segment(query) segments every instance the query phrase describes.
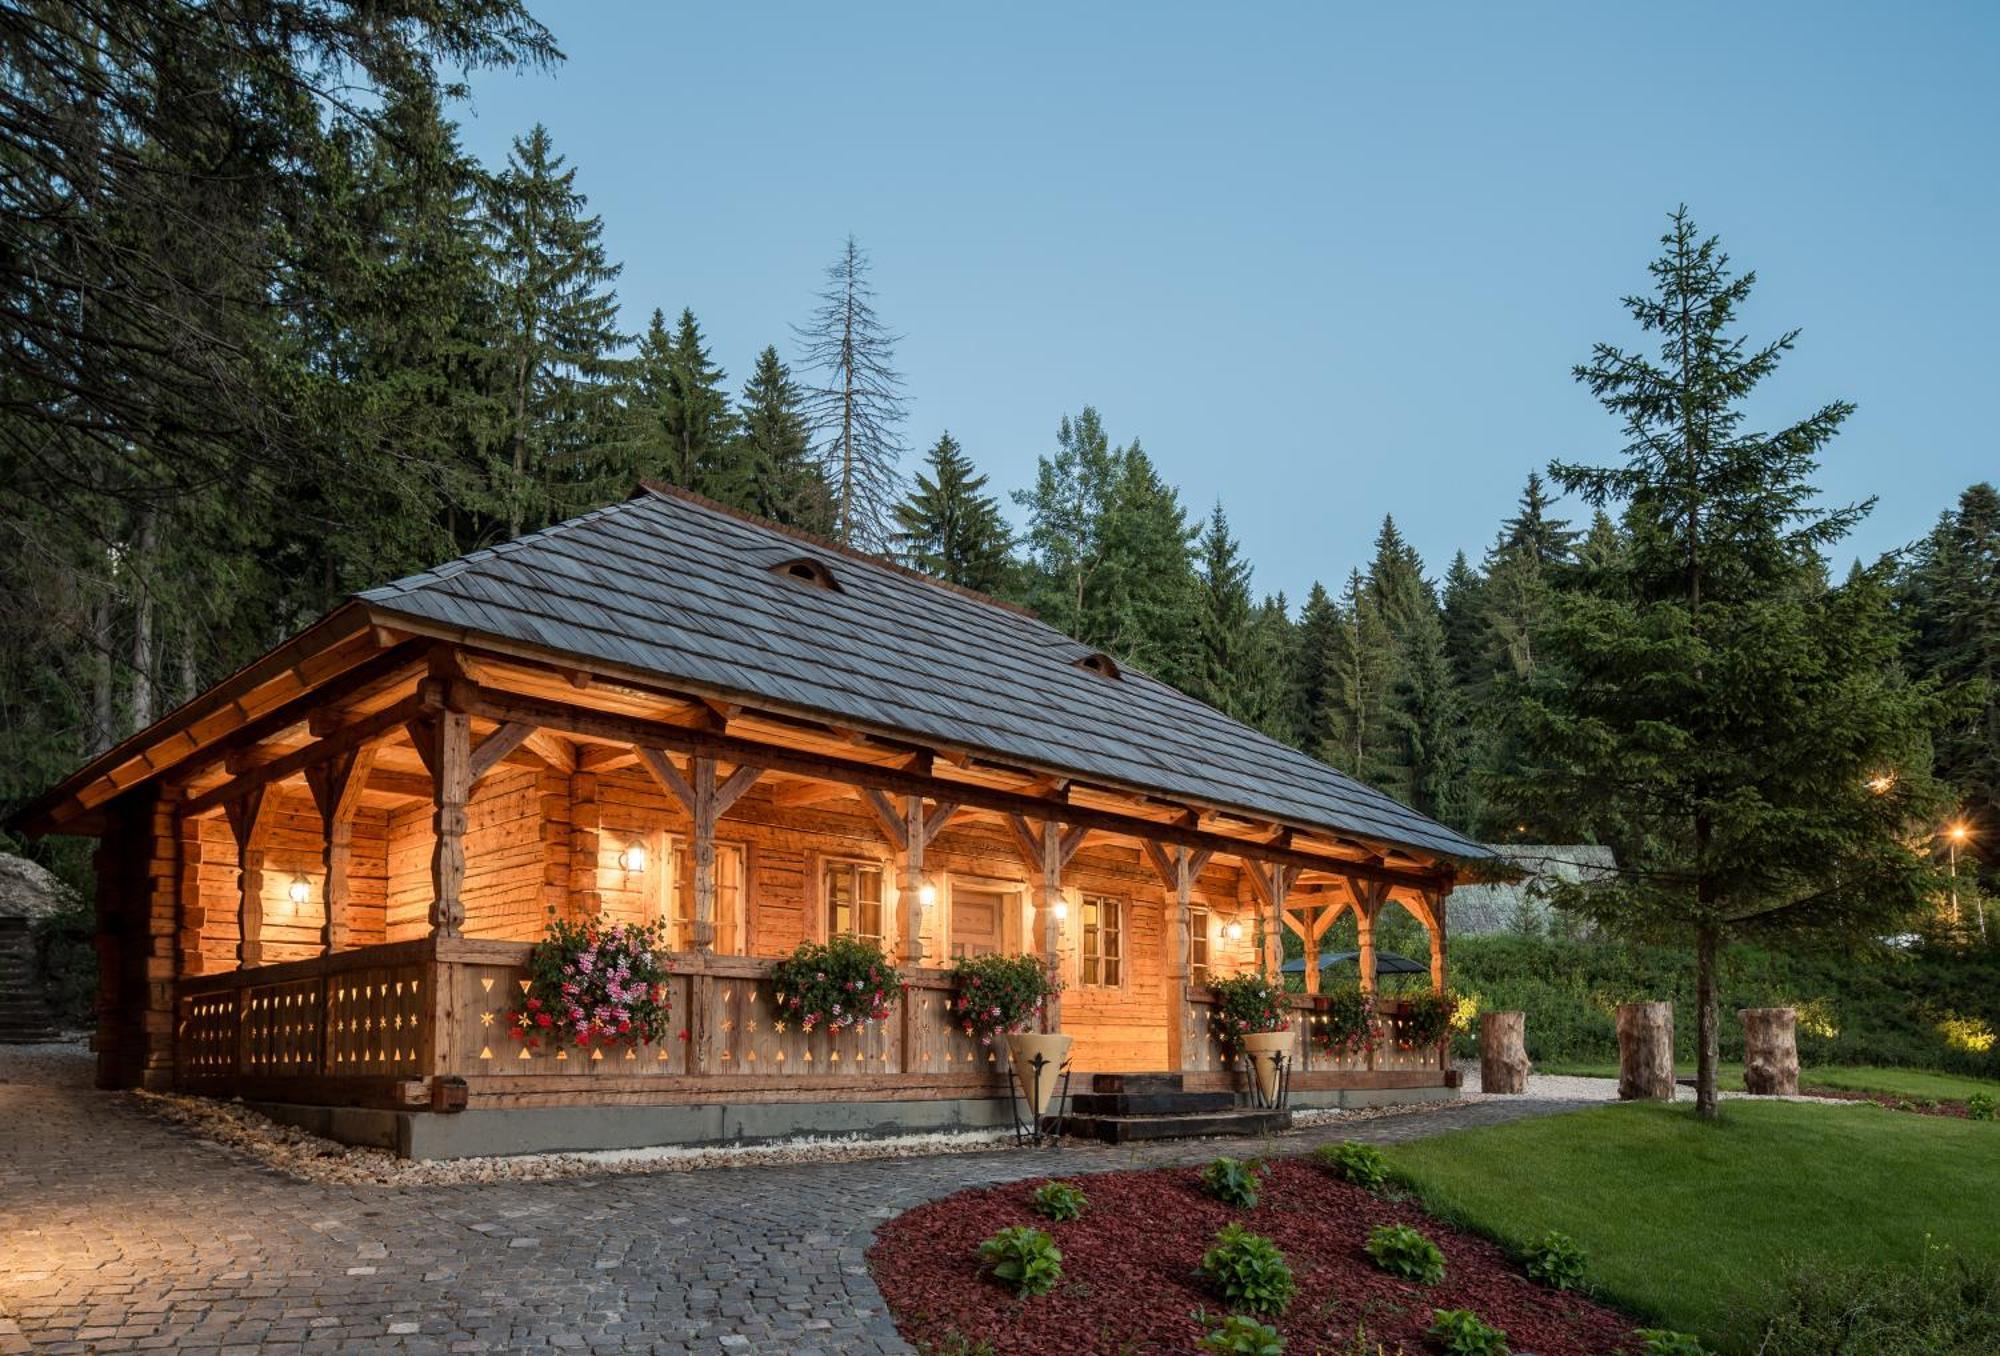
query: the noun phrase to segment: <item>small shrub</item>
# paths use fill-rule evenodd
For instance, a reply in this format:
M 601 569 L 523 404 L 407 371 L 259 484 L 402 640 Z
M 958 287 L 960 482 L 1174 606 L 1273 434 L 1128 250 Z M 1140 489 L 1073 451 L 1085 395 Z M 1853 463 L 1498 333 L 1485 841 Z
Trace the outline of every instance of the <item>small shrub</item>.
M 1774 1295 L 1758 1351 L 1764 1356 L 1819 1356 L 1823 1353 L 1865 1353 L 1869 1356 L 1990 1356 L 2000 1349 L 2000 1260 L 1966 1258 L 1946 1249 L 1931 1247 L 1916 1266 L 1805 1267 L 1794 1273 Z
M 1031 1226 L 1006 1227 L 980 1244 L 979 1253 L 982 1262 L 993 1277 L 1013 1289 L 1019 1297 L 1046 1295 L 1062 1278 L 1062 1255 L 1049 1234 Z
M 1706 1350 L 1696 1338 L 1691 1335 L 1667 1329 L 1640 1329 L 1638 1335 L 1643 1341 L 1642 1356 L 1708 1356 Z
M 1257 1205 L 1262 1164 L 1253 1160 L 1248 1162 L 1222 1155 L 1202 1169 L 1201 1182 L 1207 1194 L 1235 1208 L 1250 1209 Z
M 1031 1029 L 1061 985 L 1038 956 L 985 955 L 958 959 L 953 969 L 954 995 L 950 1014 L 968 1038 L 977 1038 L 983 1046 L 992 1046 L 997 1038 Z
M 1555 1290 L 1571 1290 L 1583 1288 L 1587 1258 L 1581 1247 L 1571 1237 L 1557 1231 L 1550 1231 L 1527 1251 L 1526 1272 L 1532 1279 Z
M 1375 1043 L 1377 1031 L 1377 1015 L 1374 995 L 1354 983 L 1322 990 L 1320 1009 L 1313 1018 L 1309 1031 L 1315 1047 L 1335 1056 L 1354 1056 L 1364 1053 Z
M 1387 1183 L 1389 1176 L 1388 1162 L 1381 1150 L 1373 1145 L 1352 1141 L 1344 1141 L 1337 1144 L 1319 1146 L 1314 1155 L 1316 1160 L 1339 1178 L 1369 1190 L 1378 1190 Z
M 1473 1311 L 1464 1309 L 1434 1309 L 1434 1321 L 1427 1334 L 1437 1340 L 1441 1350 L 1449 1356 L 1509 1356 L 1505 1332 L 1482 1321 Z
M 1201 1351 L 1229 1356 L 1284 1356 L 1285 1342 L 1276 1329 L 1254 1318 L 1244 1315 L 1230 1315 L 1208 1331 L 1201 1344 Z
M 1040 1186 L 1031 1195 L 1031 1205 L 1037 1213 L 1054 1222 L 1069 1222 L 1080 1218 L 1087 1204 L 1085 1193 L 1079 1188 L 1067 1182 L 1053 1181 Z
M 1380 1268 L 1403 1279 L 1426 1285 L 1438 1283 L 1445 1275 L 1445 1258 L 1435 1244 L 1416 1229 L 1406 1225 L 1383 1225 L 1373 1230 L 1365 1249 Z
M 2000 1103 L 1993 1094 L 1982 1092 L 1972 1094 L 1966 1100 L 1966 1108 L 1969 1119 L 1976 1121 L 1990 1122 L 1996 1120 L 1996 1114 L 2000 1114 Z
M 1282 1313 L 1296 1293 L 1296 1283 L 1284 1254 L 1267 1238 L 1250 1232 L 1239 1223 L 1231 1223 L 1217 1233 L 1213 1247 L 1202 1257 L 1201 1272 L 1230 1306 L 1253 1314 L 1274 1315 Z

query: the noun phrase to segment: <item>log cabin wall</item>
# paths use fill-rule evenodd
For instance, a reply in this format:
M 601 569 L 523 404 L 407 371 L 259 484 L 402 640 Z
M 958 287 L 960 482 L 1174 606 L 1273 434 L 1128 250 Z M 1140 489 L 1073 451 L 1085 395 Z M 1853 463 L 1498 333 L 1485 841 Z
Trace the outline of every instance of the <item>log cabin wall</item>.
M 320 818 L 309 795 L 300 789 L 273 789 L 262 813 L 268 820 L 262 895 L 265 963 L 309 958 L 320 954 L 323 922 L 324 840 Z M 181 935 L 181 973 L 192 976 L 236 969 L 239 934 L 238 849 L 228 822 L 220 813 L 182 822 L 183 857 Z M 390 814 L 365 805 L 356 811 L 353 826 L 353 856 L 349 871 L 351 940 L 355 947 L 383 942 Z M 306 880 L 310 896 L 304 905 L 292 903 L 289 887 L 298 879 Z M 425 878 L 428 891 L 428 843 L 426 839 Z
M 667 907 L 667 874 L 679 865 L 669 848 L 692 832 L 689 817 L 646 771 L 635 767 L 579 774 L 510 764 L 497 768 L 476 786 L 466 812 L 465 937 L 528 943 L 540 937 L 550 912 L 634 922 L 660 918 Z M 1068 915 L 1062 925 L 1063 1029 L 1078 1038 L 1077 1068 L 1124 1071 L 1168 1068 L 1170 894 L 1135 844 L 1087 840 L 1062 874 Z M 744 868 L 742 921 L 719 919 L 717 951 L 772 959 L 827 933 L 821 877 L 829 861 L 874 863 L 882 872 L 884 943 L 900 952 L 899 861 L 876 819 L 850 797 L 815 805 L 779 805 L 769 785 L 757 785 L 718 824 L 717 843 L 740 850 Z M 413 941 L 430 932 L 432 826 L 430 806 L 414 801 L 390 811 L 364 805 L 354 820 L 352 943 L 356 946 Z M 1014 838 L 988 816 L 949 823 L 926 850 L 925 874 L 939 889 L 922 927 L 925 967 L 949 967 L 958 947 L 950 923 L 953 888 L 1012 895 L 1001 924 L 1000 951 L 1038 953 L 1029 873 Z M 275 788 L 265 809 L 264 950 L 267 964 L 316 956 L 321 950 L 323 834 L 313 803 L 301 790 Z M 183 824 L 183 975 L 211 974 L 236 968 L 238 871 L 235 841 L 227 820 L 218 813 Z M 1209 973 L 1222 976 L 1257 966 L 1257 910 L 1237 869 L 1212 864 L 1197 881 L 1192 904 L 1207 911 Z M 1083 983 L 1080 950 L 1084 896 L 1112 901 L 1120 915 L 1121 963 L 1117 983 Z M 645 870 L 626 872 L 620 855 L 636 843 L 647 852 Z M 289 900 L 290 885 L 303 877 L 312 893 L 303 906 Z M 1231 920 L 1241 924 L 1237 940 L 1224 937 Z

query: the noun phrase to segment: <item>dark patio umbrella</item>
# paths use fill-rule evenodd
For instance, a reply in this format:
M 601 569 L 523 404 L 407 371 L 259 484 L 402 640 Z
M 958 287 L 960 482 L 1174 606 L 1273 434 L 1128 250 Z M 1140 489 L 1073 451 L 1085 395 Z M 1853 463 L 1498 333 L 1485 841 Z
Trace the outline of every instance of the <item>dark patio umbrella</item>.
M 1429 974 L 1428 965 L 1394 953 L 1379 950 L 1376 954 L 1376 973 L 1378 977 L 1387 974 Z M 1358 965 L 1359 951 L 1322 953 L 1320 960 L 1321 970 L 1343 965 Z M 1281 971 L 1287 974 L 1304 974 L 1306 970 L 1306 958 L 1302 956 L 1285 961 Z

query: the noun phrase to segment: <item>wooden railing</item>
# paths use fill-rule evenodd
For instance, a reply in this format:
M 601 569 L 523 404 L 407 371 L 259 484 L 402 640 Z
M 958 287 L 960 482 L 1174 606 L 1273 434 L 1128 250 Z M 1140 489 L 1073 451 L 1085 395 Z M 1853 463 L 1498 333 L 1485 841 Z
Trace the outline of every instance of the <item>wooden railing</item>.
M 1401 1001 L 1387 996 L 1377 1000 L 1377 1037 L 1365 1050 L 1336 1054 L 1320 1048 L 1313 1039 L 1314 1029 L 1324 1025 L 1328 1000 L 1312 995 L 1294 994 L 1286 996 L 1291 1009 L 1289 1061 L 1295 1074 L 1338 1074 L 1399 1075 L 1406 1081 L 1442 1079 L 1450 1067 L 1448 1041 L 1418 1045 L 1407 1036 L 1408 1021 Z M 1196 987 L 1187 990 L 1187 1027 L 1183 1037 L 1183 1060 L 1186 1070 L 1204 1072 L 1237 1072 L 1235 1059 L 1216 1033 L 1214 996 L 1208 989 Z
M 906 970 L 907 992 L 887 1021 L 840 1034 L 805 1032 L 777 1010 L 766 960 L 685 953 L 671 958 L 669 1035 L 661 1041 L 630 1048 L 534 1048 L 512 1038 L 510 1014 L 521 1002 L 531 947 L 526 943 L 425 939 L 182 981 L 176 1046 L 180 1085 L 188 1090 L 353 1105 L 418 1105 L 431 1101 L 437 1078 L 464 1078 L 470 1097 L 489 1105 L 592 1101 L 708 1100 L 739 1095 L 778 1101 L 789 1092 L 819 1096 L 972 1096 L 1004 1093 L 1005 1055 L 968 1038 L 949 1020 L 950 975 L 940 970 Z

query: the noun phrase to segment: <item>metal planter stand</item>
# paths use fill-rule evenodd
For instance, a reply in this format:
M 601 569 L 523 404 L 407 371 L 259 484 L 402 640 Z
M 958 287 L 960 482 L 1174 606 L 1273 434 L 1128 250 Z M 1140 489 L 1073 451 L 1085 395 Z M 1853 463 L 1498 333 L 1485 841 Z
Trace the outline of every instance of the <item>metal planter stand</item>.
M 1032 1075 L 1031 1085 L 1037 1096 L 1024 1102 L 1021 1090 L 1022 1080 L 1009 1073 L 1010 1100 L 1017 1146 L 1048 1145 L 1059 1151 L 1061 1147 L 1061 1128 L 1070 1104 L 1071 1062 L 1066 1057 L 1059 1068 L 1050 1073 L 1048 1057 L 1037 1054 L 1028 1065 Z M 1045 1076 L 1062 1080 L 1056 1094 L 1054 1109 L 1049 1113 L 1037 1116 L 1033 1111 Z
M 1289 1106 L 1289 1084 L 1292 1062 L 1282 1050 L 1272 1052 L 1270 1056 L 1274 1071 L 1274 1092 L 1272 1098 L 1267 1102 L 1262 1095 L 1254 1067 L 1246 1069 L 1248 1086 L 1248 1095 L 1251 1105 L 1259 1109 L 1284 1110 Z M 1247 1065 L 1251 1057 L 1246 1053 L 1244 1057 Z

